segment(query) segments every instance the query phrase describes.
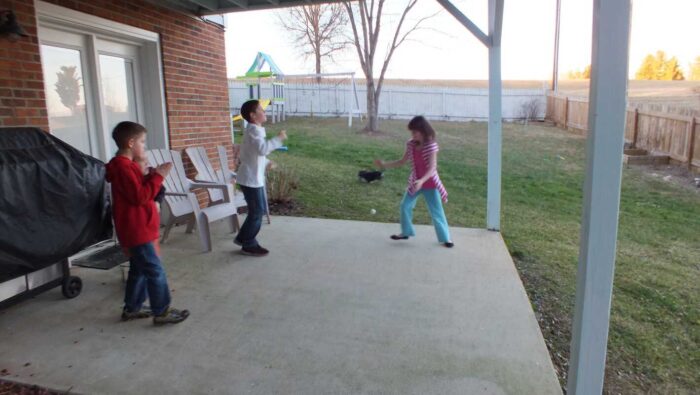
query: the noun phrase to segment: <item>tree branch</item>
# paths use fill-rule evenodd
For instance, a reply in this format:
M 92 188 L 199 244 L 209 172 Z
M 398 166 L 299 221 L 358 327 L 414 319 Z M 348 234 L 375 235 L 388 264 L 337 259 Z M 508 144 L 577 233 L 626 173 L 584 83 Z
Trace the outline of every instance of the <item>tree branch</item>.
M 361 66 L 366 76 L 368 75 L 367 71 L 367 67 L 361 45 L 357 27 L 355 20 L 353 11 L 352 6 L 349 2 L 343 2 L 342 4 L 345 6 L 352 29 L 354 38 L 354 44 L 357 51 Z

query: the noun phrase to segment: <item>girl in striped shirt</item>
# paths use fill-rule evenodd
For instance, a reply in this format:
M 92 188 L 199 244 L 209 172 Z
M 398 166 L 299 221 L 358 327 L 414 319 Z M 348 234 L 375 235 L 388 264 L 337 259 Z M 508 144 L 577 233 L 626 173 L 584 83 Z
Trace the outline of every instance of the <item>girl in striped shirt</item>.
M 412 162 L 412 170 L 409 179 L 407 188 L 401 203 L 401 233 L 397 235 L 391 235 L 392 240 L 405 240 L 415 235 L 412 219 L 414 209 L 418 195 L 422 195 L 426 201 L 439 242 L 449 248 L 455 246 L 450 237 L 448 225 L 443 208 L 442 203 L 447 201 L 447 192 L 440 180 L 437 170 L 437 156 L 439 149 L 436 139 L 436 133 L 427 120 L 422 116 L 416 116 L 409 122 L 408 126 L 413 138 L 407 142 L 404 156 L 399 160 L 391 162 L 385 162 L 379 159 L 375 160 L 375 164 L 382 169 L 400 167 L 408 162 Z

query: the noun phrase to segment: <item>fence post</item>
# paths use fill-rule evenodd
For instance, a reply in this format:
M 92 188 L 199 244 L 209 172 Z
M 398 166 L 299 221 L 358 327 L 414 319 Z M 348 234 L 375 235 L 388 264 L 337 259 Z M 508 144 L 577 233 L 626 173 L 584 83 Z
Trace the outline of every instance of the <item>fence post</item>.
M 388 90 L 389 97 L 388 104 L 388 119 L 392 119 L 392 113 L 393 107 L 392 103 L 393 101 L 393 97 L 392 90 Z M 379 104 L 380 103 L 377 103 L 377 107 Z
M 447 115 L 446 108 L 446 96 L 444 88 L 442 90 L 442 109 L 443 117 L 446 121 L 447 120 L 449 119 Z
M 695 132 L 696 120 L 695 116 L 691 116 L 691 121 L 690 119 L 689 125 L 690 129 L 688 135 L 689 135 L 689 139 L 688 150 L 689 148 L 688 157 L 688 170 L 692 170 L 693 154 L 694 154 L 696 134 Z
M 569 104 L 569 100 L 568 96 L 565 97 L 564 114 L 564 120 L 563 125 L 565 127 L 563 128 L 568 130 L 568 120 Z
M 639 113 L 638 108 L 635 107 L 634 111 L 633 124 L 633 136 L 631 146 L 633 148 L 637 148 L 638 130 L 638 123 Z

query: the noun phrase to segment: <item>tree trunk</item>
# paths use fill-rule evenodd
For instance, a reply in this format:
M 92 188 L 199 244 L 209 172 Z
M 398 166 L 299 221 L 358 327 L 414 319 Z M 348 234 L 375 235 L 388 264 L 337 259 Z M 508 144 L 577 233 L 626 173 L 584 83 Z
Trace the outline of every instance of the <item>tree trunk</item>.
M 320 74 L 321 72 L 321 55 L 319 50 L 317 50 L 315 55 L 316 59 L 316 74 Z M 321 77 L 319 76 L 316 77 L 317 83 L 320 83 L 321 81 Z
M 376 95 L 376 88 L 373 79 L 369 78 L 367 80 L 367 112 L 368 122 L 364 130 L 371 132 L 378 131 L 379 127 L 378 108 L 378 98 Z

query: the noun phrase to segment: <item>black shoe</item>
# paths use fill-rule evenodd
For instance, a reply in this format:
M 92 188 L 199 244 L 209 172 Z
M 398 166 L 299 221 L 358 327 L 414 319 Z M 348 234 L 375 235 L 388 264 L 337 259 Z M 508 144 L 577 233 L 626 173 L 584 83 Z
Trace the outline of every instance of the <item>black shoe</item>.
M 242 242 L 237 239 L 239 238 L 234 238 L 233 241 L 234 244 L 242 247 L 243 245 L 243 243 Z
M 389 237 L 393 240 L 406 240 L 410 238 L 408 236 L 400 235 L 392 235 Z
M 445 247 L 450 248 L 454 247 L 454 243 L 450 241 L 451 242 L 445 242 L 444 245 Z
M 168 324 L 174 324 L 179 323 L 183 321 L 189 317 L 189 310 L 179 310 L 172 308 L 168 308 L 165 312 L 159 315 L 153 317 L 153 321 L 154 325 L 158 326 Z
M 251 247 L 243 247 L 241 251 L 243 255 L 247 255 L 259 257 L 265 256 L 269 254 L 268 250 L 258 245 L 259 246 Z

